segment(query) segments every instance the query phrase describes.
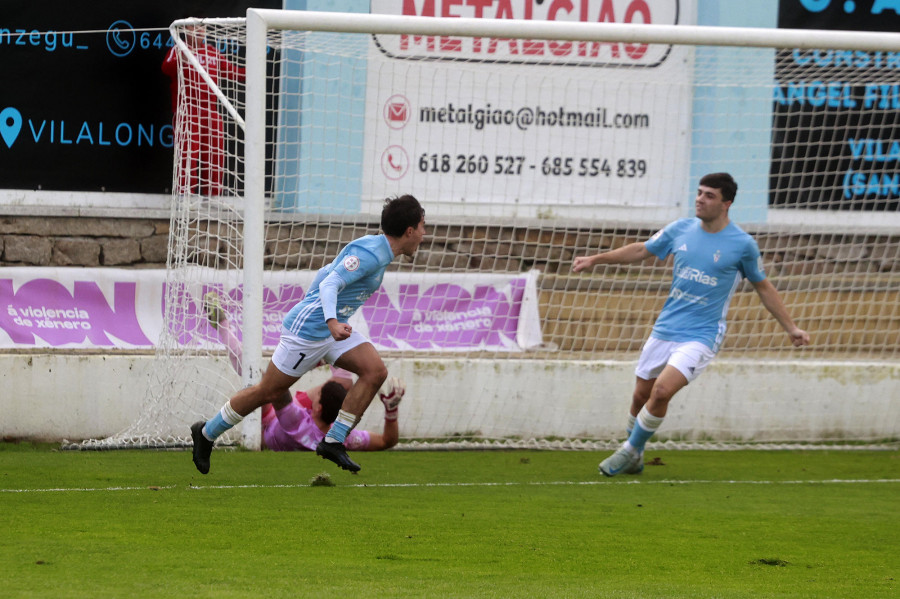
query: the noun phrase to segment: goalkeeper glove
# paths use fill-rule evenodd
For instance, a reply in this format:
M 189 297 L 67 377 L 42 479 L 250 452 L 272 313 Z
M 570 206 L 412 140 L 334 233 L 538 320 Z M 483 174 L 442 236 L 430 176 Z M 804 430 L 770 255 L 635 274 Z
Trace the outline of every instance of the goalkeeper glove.
M 219 295 L 216 291 L 209 291 L 204 296 L 204 307 L 208 321 L 214 329 L 218 329 L 219 325 L 227 318 L 224 310 L 221 305 L 221 299 Z
M 379 392 L 379 397 L 385 408 L 385 420 L 396 420 L 398 416 L 398 407 L 406 390 L 404 381 L 397 377 L 391 377 L 384 382 Z

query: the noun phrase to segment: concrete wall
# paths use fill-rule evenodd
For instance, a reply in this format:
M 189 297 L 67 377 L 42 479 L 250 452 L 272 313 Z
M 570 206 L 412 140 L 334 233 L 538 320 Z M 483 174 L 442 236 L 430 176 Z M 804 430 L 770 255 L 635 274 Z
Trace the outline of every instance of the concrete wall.
M 408 381 L 408 394 L 401 407 L 401 436 L 407 438 L 478 434 L 495 437 L 621 438 L 633 384 L 633 363 L 613 361 L 459 360 L 449 359 L 387 360 L 390 371 Z M 879 440 L 898 437 L 900 421 L 900 363 L 768 362 L 718 360 L 674 401 L 657 440 L 777 441 L 804 440 Z M 144 410 L 167 412 L 165 407 L 154 407 L 144 400 L 154 358 L 147 354 L 33 354 L 0 354 L 0 438 L 31 439 L 53 441 L 106 437 L 124 429 Z M 360 426 L 372 430 L 380 429 L 382 409 L 375 401 Z M 159 432 L 185 436 L 188 423 L 175 420 Z M 298 385 L 301 389 L 321 382 L 326 373 L 314 373 Z M 541 376 L 530 376 L 537 367 Z

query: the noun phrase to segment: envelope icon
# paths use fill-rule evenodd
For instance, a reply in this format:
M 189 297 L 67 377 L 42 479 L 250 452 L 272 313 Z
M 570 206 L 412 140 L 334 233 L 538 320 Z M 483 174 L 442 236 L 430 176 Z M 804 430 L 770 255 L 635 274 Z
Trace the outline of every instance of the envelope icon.
M 408 108 L 406 104 L 401 102 L 391 102 L 388 107 L 388 120 L 393 121 L 406 122 L 408 115 Z

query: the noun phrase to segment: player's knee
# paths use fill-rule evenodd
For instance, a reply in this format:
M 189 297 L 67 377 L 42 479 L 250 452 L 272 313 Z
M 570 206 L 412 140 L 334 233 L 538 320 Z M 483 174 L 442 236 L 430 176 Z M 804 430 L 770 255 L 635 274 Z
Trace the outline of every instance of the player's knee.
M 664 402 L 667 403 L 674 395 L 677 391 L 677 388 L 673 388 L 663 383 L 657 382 L 652 389 L 650 396 L 654 403 Z
M 387 380 L 388 374 L 388 370 L 383 364 L 377 372 L 377 383 L 379 387 Z
M 650 397 L 649 393 L 642 389 L 636 389 L 633 393 L 632 399 L 633 405 L 642 406 L 648 401 Z
M 382 363 L 377 366 L 370 368 L 360 375 L 360 378 L 363 378 L 367 380 L 376 387 L 380 387 L 384 382 L 387 379 L 388 373 L 386 366 Z
M 278 407 L 282 407 L 291 401 L 290 391 L 288 390 L 277 388 L 260 387 L 257 394 L 259 405 L 264 405 L 270 403 L 274 404 Z

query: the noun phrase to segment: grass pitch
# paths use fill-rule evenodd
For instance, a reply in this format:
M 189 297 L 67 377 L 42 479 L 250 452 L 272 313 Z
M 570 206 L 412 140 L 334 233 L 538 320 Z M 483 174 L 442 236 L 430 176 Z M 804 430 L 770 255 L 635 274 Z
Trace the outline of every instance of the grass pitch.
M 123 451 L 101 452 L 61 452 L 47 446 L 0 444 L 0 577 L 3 597 L 381 597 L 725 597 L 900 597 L 900 453 L 856 451 L 729 452 L 649 451 L 644 474 L 605 479 L 595 469 L 606 453 L 536 451 L 355 453 L 364 470 L 354 477 L 309 453 L 214 451 L 210 475 L 197 474 L 188 452 Z

